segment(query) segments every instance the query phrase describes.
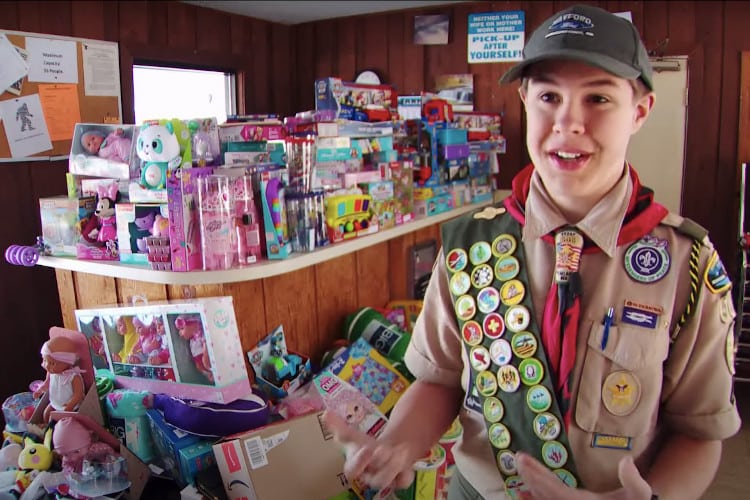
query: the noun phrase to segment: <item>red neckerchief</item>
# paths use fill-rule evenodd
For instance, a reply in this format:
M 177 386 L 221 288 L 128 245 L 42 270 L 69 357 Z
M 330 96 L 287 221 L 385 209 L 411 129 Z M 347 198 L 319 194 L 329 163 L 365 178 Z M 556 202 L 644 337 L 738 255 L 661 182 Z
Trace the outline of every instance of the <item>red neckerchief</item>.
M 618 237 L 617 246 L 621 246 L 635 241 L 647 234 L 658 225 L 668 212 L 666 208 L 653 200 L 654 194 L 650 188 L 641 185 L 637 172 L 628 163 L 628 171 L 633 184 L 632 193 Z M 529 193 L 531 177 L 534 170 L 533 164 L 529 164 L 514 177 L 510 196 L 504 200 L 504 205 L 509 212 L 521 225 L 525 225 L 525 205 Z M 585 242 L 583 253 L 592 253 L 600 249 L 584 236 Z M 544 241 L 554 245 L 554 237 L 552 233 L 542 236 Z

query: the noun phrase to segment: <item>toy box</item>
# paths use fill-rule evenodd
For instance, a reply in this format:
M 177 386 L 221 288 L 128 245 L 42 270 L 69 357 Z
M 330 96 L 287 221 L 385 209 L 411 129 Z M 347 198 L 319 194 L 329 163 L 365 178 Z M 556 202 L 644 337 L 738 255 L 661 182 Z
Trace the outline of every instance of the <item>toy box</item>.
M 282 326 L 280 325 L 270 334 L 258 343 L 256 347 L 247 353 L 248 359 L 255 373 L 255 381 L 258 386 L 270 399 L 275 401 L 283 398 L 303 385 L 310 380 L 312 371 L 309 358 L 288 351 Z
M 359 185 L 363 192 L 371 196 L 372 200 L 371 208 L 378 220 L 379 229 L 387 229 L 395 226 L 395 213 L 394 186 L 393 181 L 387 180 L 365 183 Z
M 166 469 L 179 486 L 183 487 L 189 484 L 194 484 L 196 473 L 209 467 L 215 463 L 212 447 L 213 443 L 195 435 L 184 432 L 168 424 L 161 412 L 155 409 L 148 409 L 147 416 L 152 438 L 160 459 L 158 464 Z
M 177 169 L 168 171 L 167 178 L 167 183 L 169 222 L 169 235 L 171 254 L 172 271 L 187 271 L 198 270 L 202 268 L 201 249 L 198 215 L 196 208 L 196 192 L 197 188 L 195 178 L 204 177 L 214 172 L 212 166 L 203 168 Z
M 387 415 L 407 388 L 409 384 L 408 380 L 393 367 L 390 362 L 363 338 L 359 338 L 345 350 L 333 359 L 326 369 L 354 387 L 376 405 L 382 414 Z
M 324 78 L 315 81 L 315 110 L 336 110 L 336 118 L 368 122 L 379 122 L 391 120 L 391 109 L 396 111 L 398 104 L 398 96 L 396 90 L 390 85 L 373 85 L 344 82 L 339 78 Z
M 78 327 L 90 339 L 95 337 L 94 332 L 100 331 L 107 366 L 115 375 L 118 387 L 168 394 L 183 398 L 222 403 L 233 401 L 249 394 L 251 390 L 245 366 L 231 297 L 212 297 L 128 306 L 109 306 L 75 311 Z
M 258 190 L 260 194 L 260 204 L 262 215 L 267 258 L 272 259 L 283 259 L 289 257 L 292 250 L 288 235 L 288 231 L 286 218 L 285 189 L 288 184 L 288 172 L 284 169 L 261 171 L 257 177 Z
M 500 137 L 502 120 L 500 115 L 476 112 L 454 112 L 454 120 L 457 126 L 467 130 L 467 137 L 469 141 L 482 141 L 490 139 L 496 139 Z
M 382 432 L 387 421 L 376 405 L 356 388 L 325 368 L 315 378 L 313 382 L 321 397 L 326 408 L 363 433 L 376 437 Z
M 98 177 L 106 177 L 125 180 L 137 178 L 139 174 L 139 162 L 135 148 L 137 131 L 135 125 L 115 125 L 84 123 L 77 123 L 74 129 L 69 158 L 69 172 L 74 174 Z
M 394 189 L 393 195 L 395 203 L 394 208 L 394 214 L 395 224 L 398 225 L 411 221 L 414 217 L 413 182 L 413 162 L 405 160 L 390 162 L 385 164 L 381 163 L 379 166 L 384 178 L 391 179 L 393 183 Z
M 251 142 L 275 140 L 283 140 L 285 136 L 285 129 L 279 120 L 276 124 L 268 120 L 264 122 L 250 122 L 224 123 L 219 125 L 219 139 L 221 143 L 238 142 Z
M 414 204 L 415 217 L 418 218 L 440 214 L 455 208 L 454 199 L 453 195 L 450 193 L 444 193 L 431 196 L 425 199 L 415 199 Z
M 456 419 L 445 434 L 440 438 L 439 442 L 431 451 L 427 460 L 420 461 L 420 466 L 417 471 L 414 484 L 415 488 L 413 500 L 447 500 L 449 484 L 455 470 L 455 463 L 452 451 L 453 446 L 463 432 L 462 427 Z
M 42 234 L 45 243 L 49 248 L 52 256 L 77 256 L 76 247 L 81 239 L 81 228 L 86 226 L 87 221 L 94 213 L 96 206 L 96 197 L 70 198 L 57 195 L 57 197 L 43 198 L 39 199 Z
M 334 243 L 348 239 L 375 233 L 379 230 L 378 220 L 371 208 L 372 199 L 369 195 L 357 194 L 340 194 L 326 197 L 325 201 L 326 207 L 326 223 L 328 230 L 330 243 Z
M 161 232 L 165 222 L 168 222 L 168 206 L 164 204 L 148 204 L 118 203 L 116 207 L 116 220 L 119 257 L 121 262 L 135 264 L 148 264 L 148 251 L 146 238 L 157 235 Z M 168 234 L 168 225 L 166 230 Z
M 213 450 L 227 496 L 230 500 L 249 499 L 314 499 L 327 500 L 347 492 L 350 485 L 343 472 L 344 456 L 339 445 L 324 425 L 322 419 L 322 412 L 314 412 L 304 416 L 282 421 L 236 436 L 228 438 L 214 445 Z

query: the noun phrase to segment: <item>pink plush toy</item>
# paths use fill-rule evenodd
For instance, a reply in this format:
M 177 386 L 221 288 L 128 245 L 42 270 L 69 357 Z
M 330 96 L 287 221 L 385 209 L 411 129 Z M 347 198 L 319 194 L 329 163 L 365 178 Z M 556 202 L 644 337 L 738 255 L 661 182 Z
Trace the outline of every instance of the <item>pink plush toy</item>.
M 98 156 L 102 158 L 128 163 L 129 161 L 132 143 L 131 139 L 124 135 L 123 129 L 119 128 L 105 136 L 105 134 L 99 130 L 90 130 L 81 135 L 81 144 L 90 154 Z
M 199 317 L 192 315 L 179 315 L 175 320 L 175 326 L 178 330 L 180 337 L 189 341 L 191 355 L 197 369 L 210 381 L 214 382 L 210 359 L 201 322 Z
M 65 417 L 55 424 L 53 435 L 53 443 L 54 449 L 62 458 L 62 471 L 67 473 L 74 472 L 81 473 L 84 460 L 104 461 L 107 457 L 118 455 L 111 446 L 103 442 L 94 441 L 90 430 L 78 420 L 70 417 Z

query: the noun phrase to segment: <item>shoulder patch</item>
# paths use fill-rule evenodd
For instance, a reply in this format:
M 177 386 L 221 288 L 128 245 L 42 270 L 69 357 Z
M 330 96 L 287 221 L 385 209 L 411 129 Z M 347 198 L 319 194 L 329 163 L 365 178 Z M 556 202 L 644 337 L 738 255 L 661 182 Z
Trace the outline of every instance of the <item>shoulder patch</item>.
M 663 224 L 675 228 L 675 230 L 695 240 L 706 243 L 706 238 L 708 234 L 708 230 L 703 227 L 699 224 L 691 219 L 682 217 L 676 214 L 670 213 L 660 222 Z
M 716 250 L 714 250 L 709 259 L 704 276 L 704 281 L 707 288 L 714 294 L 720 294 L 730 289 L 732 284 L 728 276 L 726 269 L 721 260 Z

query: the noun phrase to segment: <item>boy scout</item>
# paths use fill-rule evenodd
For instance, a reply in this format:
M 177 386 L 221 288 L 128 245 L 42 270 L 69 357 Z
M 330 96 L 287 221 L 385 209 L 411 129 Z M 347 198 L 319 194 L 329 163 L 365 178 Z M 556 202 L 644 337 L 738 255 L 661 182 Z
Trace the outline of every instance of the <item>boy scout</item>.
M 740 422 L 732 394 L 734 312 L 727 273 L 702 228 L 660 206 L 625 159 L 629 138 L 642 126 L 654 104 L 651 64 L 633 24 L 593 6 L 573 6 L 552 16 L 533 33 L 524 50 L 524 60 L 503 76 L 502 83 L 521 79 L 520 94 L 527 116 L 527 146 L 532 162 L 513 179 L 512 194 L 503 203 L 444 224 L 441 250 L 405 360 L 417 380 L 397 404 L 385 431 L 377 440 L 360 434 L 329 417 L 338 439 L 347 444 L 347 473 L 373 486 L 408 485 L 413 476 L 412 465 L 458 415 L 464 430 L 461 440 L 452 448 L 458 470 L 451 482 L 450 499 L 506 498 L 563 499 L 598 498 L 647 499 L 651 498 L 698 499 L 710 484 L 721 457 L 721 441 L 737 432 Z

